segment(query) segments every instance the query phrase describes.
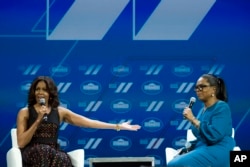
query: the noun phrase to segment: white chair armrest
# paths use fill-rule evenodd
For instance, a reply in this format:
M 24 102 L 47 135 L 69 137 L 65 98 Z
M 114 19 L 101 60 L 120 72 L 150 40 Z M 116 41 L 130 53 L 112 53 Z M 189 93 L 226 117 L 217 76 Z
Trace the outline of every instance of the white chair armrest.
M 12 147 L 7 153 L 6 157 L 7 161 L 7 167 L 22 167 L 22 157 L 21 152 L 19 148 Z
M 72 165 L 75 167 L 84 167 L 84 149 L 76 149 L 78 150 L 74 150 L 66 153 L 69 155 L 69 156 L 71 160 Z
M 188 143 L 189 142 L 195 140 L 196 140 L 196 138 L 192 132 L 192 131 L 193 130 L 189 129 L 188 128 L 187 133 L 186 139 Z
M 166 164 L 167 164 L 179 153 L 178 150 L 168 147 L 165 149 L 166 160 Z
M 235 146 L 233 149 L 233 151 L 241 151 L 240 147 L 239 146 Z

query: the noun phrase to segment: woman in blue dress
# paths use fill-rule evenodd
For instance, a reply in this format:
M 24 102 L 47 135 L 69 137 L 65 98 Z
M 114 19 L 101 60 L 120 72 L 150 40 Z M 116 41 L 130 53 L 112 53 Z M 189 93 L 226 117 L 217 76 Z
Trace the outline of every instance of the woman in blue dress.
M 187 107 L 184 109 L 183 114 L 184 118 L 191 122 L 193 124 L 192 129 L 193 134 L 196 136 L 196 140 L 192 141 L 191 144 L 192 149 L 188 152 L 177 156 L 172 160 L 168 163 L 168 167 L 229 167 L 230 159 L 230 151 L 235 147 L 235 142 L 232 137 L 232 121 L 230 108 L 227 102 L 227 96 L 226 87 L 224 81 L 220 78 L 211 74 L 204 74 L 198 79 L 196 84 L 195 89 L 198 99 L 204 103 L 203 112 L 199 118 L 195 117 L 191 109 Z

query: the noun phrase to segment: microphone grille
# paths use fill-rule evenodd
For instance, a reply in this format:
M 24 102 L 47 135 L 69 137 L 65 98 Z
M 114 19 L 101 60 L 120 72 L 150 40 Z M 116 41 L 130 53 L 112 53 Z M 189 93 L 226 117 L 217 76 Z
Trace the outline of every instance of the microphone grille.
M 39 101 L 40 106 L 41 105 L 45 105 L 45 98 L 40 98 Z
M 190 101 L 195 102 L 196 102 L 196 98 L 195 97 L 191 97 L 190 100 Z

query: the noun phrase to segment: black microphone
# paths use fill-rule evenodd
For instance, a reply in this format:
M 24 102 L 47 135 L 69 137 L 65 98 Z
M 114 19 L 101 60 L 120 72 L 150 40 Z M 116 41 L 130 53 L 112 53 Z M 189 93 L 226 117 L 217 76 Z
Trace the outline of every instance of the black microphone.
M 180 155 L 184 154 L 192 150 L 193 149 L 193 145 L 189 142 L 186 142 L 185 146 L 182 148 L 181 147 L 181 151 L 177 154 Z
M 45 104 L 45 98 L 40 98 L 39 100 L 39 104 L 42 106 L 46 105 Z M 48 119 L 47 113 L 45 113 L 43 119 L 45 121 L 49 120 Z
M 191 97 L 190 99 L 189 106 L 188 106 L 191 110 L 193 106 L 196 101 L 196 98 L 195 97 Z

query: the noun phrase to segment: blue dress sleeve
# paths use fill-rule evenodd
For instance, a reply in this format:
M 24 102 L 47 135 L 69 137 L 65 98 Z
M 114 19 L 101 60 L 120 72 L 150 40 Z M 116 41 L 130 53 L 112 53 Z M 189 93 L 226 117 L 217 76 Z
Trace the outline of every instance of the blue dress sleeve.
M 197 138 L 197 140 L 201 140 L 207 144 L 207 145 L 211 145 L 221 141 L 225 136 L 231 136 L 232 132 L 232 127 L 231 112 L 229 106 L 226 102 L 222 101 L 218 101 L 216 104 L 210 107 L 203 113 L 199 119 L 200 121 L 200 128 L 198 129 L 193 129 L 194 134 Z

